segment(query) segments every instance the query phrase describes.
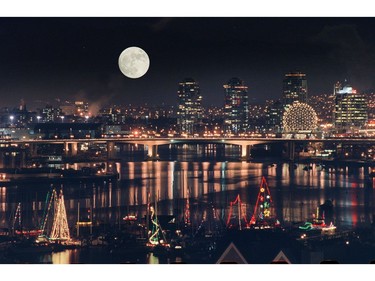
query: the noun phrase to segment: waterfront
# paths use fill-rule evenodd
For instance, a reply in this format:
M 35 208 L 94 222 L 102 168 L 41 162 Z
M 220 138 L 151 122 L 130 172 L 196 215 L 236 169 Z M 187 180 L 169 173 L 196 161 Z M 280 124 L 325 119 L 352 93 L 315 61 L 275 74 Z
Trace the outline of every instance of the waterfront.
M 317 207 L 329 200 L 333 203 L 333 222 L 339 231 L 348 231 L 359 228 L 371 228 L 375 212 L 373 186 L 374 182 L 369 167 L 353 166 L 325 166 L 318 164 L 310 164 L 308 170 L 305 163 L 289 163 L 266 159 L 254 161 L 217 161 L 213 159 L 188 159 L 185 154 L 172 161 L 125 161 L 106 164 L 115 165 L 120 174 L 120 180 L 87 180 L 67 182 L 55 188 L 63 188 L 65 196 L 65 203 L 69 227 L 73 237 L 77 235 L 76 223 L 79 215 L 81 221 L 92 221 L 93 228 L 80 228 L 80 234 L 93 235 L 124 229 L 125 225 L 123 218 L 129 214 L 141 219 L 147 216 L 147 203 L 157 202 L 158 216 L 163 217 L 175 217 L 177 222 L 183 221 L 186 208 L 186 197 L 190 198 L 190 214 L 192 231 L 197 231 L 203 221 L 209 221 L 214 218 L 224 230 L 231 204 L 239 194 L 248 220 L 252 216 L 262 176 L 266 177 L 273 199 L 273 213 L 285 228 L 310 220 Z M 41 182 L 38 186 L 34 183 L 0 187 L 0 227 L 9 228 L 18 202 L 22 203 L 22 213 L 23 227 L 32 229 L 39 226 L 45 206 L 46 195 L 51 187 L 49 183 Z M 126 258 L 120 255 L 115 255 L 104 247 L 88 247 L 90 248 L 69 250 L 27 257 L 12 262 L 19 263 L 175 263 L 187 262 L 179 257 L 168 258 L 154 256 L 151 252 L 135 258 Z M 76 169 L 85 166 L 94 165 L 95 163 L 74 164 Z M 210 228 L 213 224 L 208 224 L 205 228 Z M 366 257 L 366 259 L 375 259 L 375 257 Z M 199 264 L 200 260 L 192 261 Z
M 369 226 L 372 222 L 372 216 L 375 212 L 373 201 L 373 179 L 369 177 L 365 167 L 343 167 L 335 171 L 334 168 L 323 169 L 313 163 L 312 170 L 304 171 L 305 164 L 300 164 L 291 169 L 287 163 L 215 162 L 173 162 L 165 161 L 155 162 L 144 162 L 130 162 L 121 164 L 121 178 L 119 182 L 114 181 L 86 182 L 69 182 L 63 185 L 66 201 L 68 219 L 70 225 L 74 225 L 77 215 L 77 206 L 79 200 L 82 209 L 92 208 L 94 220 L 115 226 L 129 212 L 140 217 L 146 215 L 146 205 L 148 192 L 153 199 L 158 193 L 159 209 L 160 215 L 174 215 L 182 199 L 186 198 L 188 186 L 190 191 L 190 197 L 201 203 L 212 202 L 220 217 L 225 218 L 230 203 L 239 194 L 251 213 L 251 208 L 255 202 L 262 175 L 266 178 L 272 194 L 278 218 L 283 222 L 305 221 L 314 212 L 315 208 L 326 200 L 332 200 L 335 208 L 335 222 L 339 227 Z M 23 203 L 23 212 L 24 226 L 36 226 L 39 212 L 43 212 L 45 198 L 50 186 L 48 183 L 37 185 L 33 183 L 7 187 L 1 187 L 0 195 L 1 205 L 0 220 L 2 227 L 6 227 L 12 212 L 16 209 L 18 202 Z M 196 216 L 199 221 L 199 214 L 192 210 L 192 217 Z

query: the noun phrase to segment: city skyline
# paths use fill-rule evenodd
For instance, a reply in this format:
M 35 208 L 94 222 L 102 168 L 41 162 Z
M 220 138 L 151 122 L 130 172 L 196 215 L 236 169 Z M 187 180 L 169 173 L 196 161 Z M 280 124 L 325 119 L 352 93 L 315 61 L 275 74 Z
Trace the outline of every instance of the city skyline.
M 140 272 L 121 266 L 118 271 L 96 270 L 96 264 L 199 264 L 200 269 L 178 275 L 183 279 L 195 277 L 211 263 L 250 263 L 256 270 L 259 264 L 299 264 L 296 274 L 270 269 L 263 276 L 278 278 L 283 274 L 293 280 L 303 276 L 304 264 L 341 263 L 340 273 L 319 266 L 319 271 L 330 278 L 359 275 L 356 270 L 347 272 L 345 264 L 375 264 L 375 96 L 375 41 L 372 10 L 362 3 L 317 1 L 305 3 L 293 1 L 250 2 L 154 1 L 119 2 L 115 1 L 75 1 L 53 2 L 20 0 L 2 5 L 0 21 L 0 205 L 0 264 L 15 264 L 92 264 L 94 268 L 84 271 L 90 278 L 101 279 L 124 273 L 138 276 Z M 209 277 L 222 280 L 248 273 L 245 267 L 235 273 L 219 266 Z M 124 51 L 143 49 L 143 74 L 133 67 L 134 58 Z M 47 274 L 60 278 L 82 277 L 82 268 L 65 271 L 60 273 L 47 270 Z M 148 274 L 149 278 L 165 278 L 174 267 Z M 20 273 L 30 278 L 41 275 L 33 267 Z
M 347 79 L 361 92 L 375 88 L 371 74 L 375 67 L 374 39 L 371 35 L 372 18 L 250 18 L 1 18 L 2 44 L 0 48 L 0 93 L 3 99 L 3 105 L 18 104 L 21 99 L 33 107 L 42 106 L 54 99 L 85 99 L 100 106 L 109 103 L 137 104 L 156 103 L 177 104 L 178 83 L 187 77 L 192 77 L 200 85 L 203 105 L 223 106 L 224 102 L 224 92 L 222 86 L 232 77 L 238 77 L 248 86 L 249 103 L 260 103 L 267 99 L 277 99 L 282 97 L 282 79 L 286 72 L 295 71 L 306 73 L 310 96 L 332 92 L 335 81 Z M 123 50 L 131 46 L 139 46 L 147 52 L 150 58 L 150 68 L 143 78 L 131 79 L 123 76 L 118 67 L 118 57 Z

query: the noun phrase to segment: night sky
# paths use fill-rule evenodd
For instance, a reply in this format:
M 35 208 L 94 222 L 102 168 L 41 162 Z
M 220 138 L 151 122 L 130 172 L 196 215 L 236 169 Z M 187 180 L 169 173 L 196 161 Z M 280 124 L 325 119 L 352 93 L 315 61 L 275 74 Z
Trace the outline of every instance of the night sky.
M 200 83 L 204 105 L 222 106 L 224 97 L 222 85 L 232 77 L 242 78 L 249 88 L 251 102 L 263 102 L 266 98 L 281 98 L 283 75 L 290 70 L 300 70 L 307 74 L 309 95 L 331 93 L 335 81 L 348 78 L 353 87 L 361 91 L 375 88 L 375 18 L 294 18 L 290 17 L 274 18 L 215 18 L 211 17 L 147 18 L 128 17 L 120 18 L 39 18 L 35 17 L 15 18 L 0 18 L 0 85 L 1 107 L 18 105 L 22 98 L 30 108 L 40 107 L 56 99 L 74 99 L 83 98 L 100 106 L 112 103 L 119 104 L 176 104 L 178 82 L 190 76 Z M 150 69 L 143 78 L 133 79 L 125 77 L 118 68 L 118 56 L 128 46 L 139 46 L 147 52 L 150 58 Z

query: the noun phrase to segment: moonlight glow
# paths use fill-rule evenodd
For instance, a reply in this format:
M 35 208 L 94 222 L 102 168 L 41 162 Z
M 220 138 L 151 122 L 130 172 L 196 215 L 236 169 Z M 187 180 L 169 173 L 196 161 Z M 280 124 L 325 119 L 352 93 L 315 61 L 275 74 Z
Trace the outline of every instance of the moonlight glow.
M 133 79 L 142 77 L 149 69 L 150 61 L 148 56 L 146 52 L 142 49 L 138 47 L 129 47 L 120 54 L 118 62 L 121 72 L 126 76 Z

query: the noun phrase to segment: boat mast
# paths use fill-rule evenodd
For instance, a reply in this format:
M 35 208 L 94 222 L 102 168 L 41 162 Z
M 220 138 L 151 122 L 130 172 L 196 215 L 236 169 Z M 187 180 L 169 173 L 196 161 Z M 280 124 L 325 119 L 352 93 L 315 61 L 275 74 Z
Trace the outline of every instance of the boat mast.
M 12 234 L 14 237 L 15 231 L 15 226 L 18 218 L 18 223 L 21 229 L 22 232 L 22 227 L 21 210 L 21 203 L 19 202 L 16 209 L 13 221 L 12 228 Z
M 50 239 L 55 240 L 70 240 L 70 233 L 67 218 L 62 187 L 60 190 L 59 199 L 58 197 L 56 212 L 54 218 Z
M 239 195 L 238 196 L 238 203 L 237 201 L 238 209 L 238 218 L 239 230 L 242 230 L 241 221 L 241 201 Z
M 78 199 L 77 215 L 77 237 L 79 237 L 80 233 L 80 199 Z
M 146 188 L 147 193 L 146 204 L 147 208 L 146 213 L 146 225 L 145 223 L 146 231 L 146 235 L 148 239 L 149 237 L 149 223 L 150 219 L 149 215 L 150 207 L 150 192 L 149 188 L 150 174 L 149 175 Z

